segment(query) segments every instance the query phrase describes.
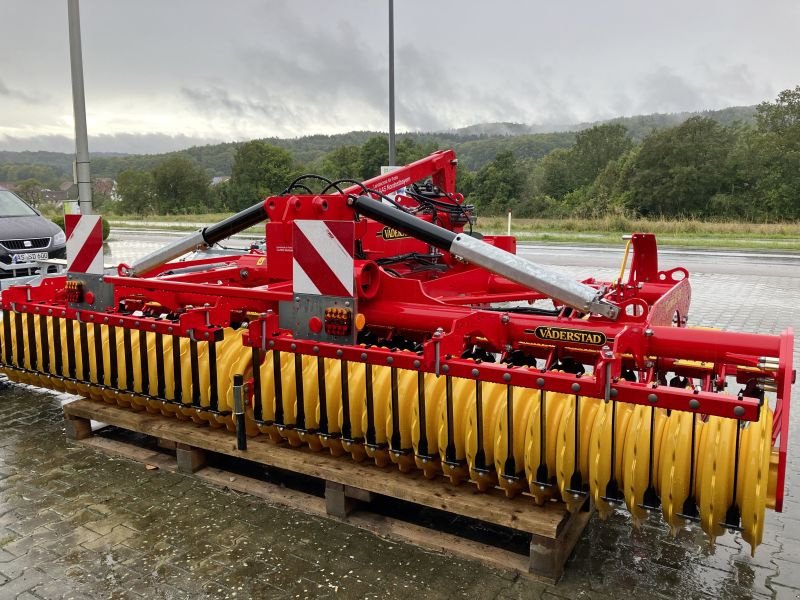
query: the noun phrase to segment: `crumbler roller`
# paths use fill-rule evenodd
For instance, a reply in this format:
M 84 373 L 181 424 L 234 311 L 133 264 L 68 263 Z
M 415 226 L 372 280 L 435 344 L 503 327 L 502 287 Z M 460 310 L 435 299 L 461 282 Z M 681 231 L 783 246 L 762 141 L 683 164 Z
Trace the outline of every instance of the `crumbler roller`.
M 457 159 L 447 150 L 366 182 L 327 182 L 319 194 L 311 193 L 309 178 L 298 178 L 282 193 L 102 277 L 74 271 L 2 292 L 1 368 L 12 380 L 237 432 L 240 444 L 253 436 L 386 465 L 486 491 L 499 486 L 509 497 L 524 494 L 536 505 L 561 500 L 574 512 L 591 500 L 602 518 L 624 504 L 636 525 L 658 511 L 674 532 L 693 520 L 712 538 L 734 529 L 755 549 L 762 539 L 766 507 L 781 511 L 784 492 L 794 334 L 760 335 L 687 327 L 691 285 L 685 268 L 659 269 L 655 237 L 636 233 L 628 241 L 619 277 L 615 281 L 577 280 L 517 256 L 511 236 L 482 236 L 473 231 L 473 210 L 454 189 Z M 202 249 L 267 219 L 265 249 L 171 262 L 191 250 Z

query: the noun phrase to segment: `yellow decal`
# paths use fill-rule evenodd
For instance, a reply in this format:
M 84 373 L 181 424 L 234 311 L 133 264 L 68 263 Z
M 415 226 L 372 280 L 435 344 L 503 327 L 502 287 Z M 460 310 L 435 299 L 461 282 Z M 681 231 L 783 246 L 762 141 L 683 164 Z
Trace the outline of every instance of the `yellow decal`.
M 533 330 L 525 329 L 526 333 L 532 334 L 541 339 L 551 341 L 568 342 L 589 345 L 602 345 L 606 343 L 607 337 L 602 332 L 541 326 Z
M 393 240 L 402 239 L 410 236 L 396 229 L 386 226 L 377 234 L 385 240 Z
M 260 257 L 257 261 L 256 265 L 259 266 L 263 265 L 266 259 L 265 257 Z

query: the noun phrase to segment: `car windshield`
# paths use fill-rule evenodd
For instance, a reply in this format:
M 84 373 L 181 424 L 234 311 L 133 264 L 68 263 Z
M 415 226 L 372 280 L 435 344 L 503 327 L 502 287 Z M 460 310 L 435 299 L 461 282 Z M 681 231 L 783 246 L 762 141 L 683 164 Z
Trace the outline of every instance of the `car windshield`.
M 0 217 L 8 217 L 31 216 L 38 214 L 33 209 L 17 196 L 11 192 L 6 190 L 0 190 Z

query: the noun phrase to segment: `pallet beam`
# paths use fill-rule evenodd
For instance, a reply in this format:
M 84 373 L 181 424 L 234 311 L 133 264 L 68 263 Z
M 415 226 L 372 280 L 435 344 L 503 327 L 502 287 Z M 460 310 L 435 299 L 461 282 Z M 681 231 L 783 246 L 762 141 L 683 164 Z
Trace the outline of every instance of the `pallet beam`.
M 164 455 L 159 455 L 130 444 L 102 437 L 91 437 L 90 419 L 154 437 L 159 448 L 168 449 L 174 445 L 176 457 L 172 469 L 249 493 L 303 511 L 324 514 L 385 536 L 393 537 L 422 546 L 482 561 L 493 566 L 531 574 L 541 579 L 557 581 L 563 573 L 563 568 L 591 515 L 589 511 L 569 514 L 563 504 L 554 502 L 538 508 L 524 495 L 508 500 L 501 492 L 477 494 L 471 485 L 451 486 L 442 481 L 429 481 L 420 474 L 403 474 L 390 467 L 381 468 L 301 448 L 290 448 L 253 438 L 246 451 L 237 450 L 236 439 L 224 432 L 143 412 L 135 413 L 124 408 L 88 400 L 77 400 L 64 406 L 68 436 L 105 452 L 150 464 L 157 463 L 166 466 Z M 377 493 L 531 534 L 530 558 L 495 547 L 358 509 L 366 507 Z M 304 493 L 288 490 L 260 481 L 206 467 L 206 458 L 209 451 L 241 458 L 325 481 L 325 500 Z

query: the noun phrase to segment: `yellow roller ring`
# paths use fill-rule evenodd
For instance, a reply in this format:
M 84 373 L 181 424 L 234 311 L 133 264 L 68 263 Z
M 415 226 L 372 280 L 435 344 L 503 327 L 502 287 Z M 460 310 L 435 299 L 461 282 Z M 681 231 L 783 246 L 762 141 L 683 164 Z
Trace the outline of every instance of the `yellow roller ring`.
M 486 471 L 477 471 L 476 457 L 478 450 L 477 403 L 474 389 L 470 397 L 467 409 L 468 414 L 466 427 L 465 450 L 470 478 L 477 486 L 480 491 L 485 491 L 497 485 L 497 473 L 494 468 L 494 435 L 497 419 L 505 415 L 506 386 L 498 384 L 482 382 L 482 422 L 483 426 L 482 445 L 485 461 Z
M 373 426 L 375 430 L 374 442 L 379 448 L 365 446 L 365 450 L 368 456 L 373 459 L 378 466 L 383 467 L 390 463 L 386 425 L 386 419 L 391 401 L 391 368 L 382 366 L 372 366 L 373 407 Z M 364 409 L 362 416 L 362 429 L 366 434 L 369 423 L 365 397 Z
M 475 385 L 474 381 L 461 378 L 454 378 L 451 380 L 452 386 L 452 411 L 453 415 L 452 434 L 452 442 L 455 452 L 455 461 L 459 464 L 446 464 L 448 439 L 448 416 L 446 396 L 444 401 L 439 403 L 439 409 L 438 446 L 444 474 L 449 477 L 452 484 L 458 485 L 469 476 L 469 471 L 466 465 L 466 457 L 465 446 L 469 398 L 474 395 Z
M 397 374 L 398 382 L 398 413 L 397 418 L 400 437 L 400 443 L 398 448 L 390 448 L 395 451 L 390 453 L 390 459 L 397 464 L 400 472 L 409 472 L 416 467 L 413 455 L 412 424 L 413 405 L 417 400 L 417 373 L 409 370 L 399 369 Z M 391 442 L 394 432 L 394 417 L 390 397 L 386 419 L 386 434 L 391 446 Z
M 430 373 L 424 373 L 425 404 L 425 432 L 421 431 L 420 415 L 418 397 L 412 406 L 412 444 L 415 456 L 415 463 L 427 478 L 433 478 L 441 471 L 438 443 L 438 424 L 439 402 L 445 402 L 445 376 L 438 377 Z M 419 442 L 423 434 L 427 443 L 427 456 L 420 456 Z
M 732 487 L 734 464 L 735 430 L 738 423 L 733 419 L 711 416 L 703 428 L 697 458 L 696 494 L 700 516 L 700 523 L 703 530 L 713 539 L 725 531 L 721 525 L 732 502 Z
M 333 456 L 339 456 L 345 453 L 340 438 L 341 430 L 338 417 L 341 410 L 341 361 L 325 357 L 324 361 L 326 400 L 327 436 L 319 436 L 321 446 L 327 448 Z M 321 423 L 321 413 L 322 407 L 320 401 L 317 405 L 317 421 Z
M 494 461 L 495 469 L 498 474 L 498 484 L 506 493 L 507 497 L 513 497 L 529 486 L 527 480 L 523 475 L 525 467 L 525 437 L 530 413 L 533 404 L 530 391 L 523 388 L 511 388 L 513 395 L 512 410 L 512 422 L 513 426 L 511 452 L 514 460 L 515 472 L 506 477 L 505 470 L 506 461 L 509 457 L 508 407 L 508 395 L 501 402 L 501 416 L 495 421 L 494 438 Z
M 303 395 L 304 427 L 308 432 L 298 432 L 299 439 L 313 450 L 318 451 L 322 449 L 322 445 L 316 432 L 319 427 L 318 415 L 319 413 L 319 391 L 317 362 L 316 357 L 306 356 L 302 356 Z
M 620 492 L 623 488 L 624 443 L 627 436 L 629 422 L 634 410 L 632 405 L 620 402 L 616 402 L 616 408 L 613 402 L 603 402 L 597 412 L 589 444 L 590 450 L 589 477 L 591 497 L 601 519 L 607 518 L 615 508 L 604 499 L 611 478 L 612 442 L 612 421 L 614 424 L 614 475 Z M 616 409 L 616 417 L 612 420 L 612 413 Z
M 693 483 L 690 479 L 692 454 L 692 424 L 695 420 L 695 447 L 703 424 L 693 412 L 673 411 L 669 419 L 663 435 L 659 471 L 659 488 L 663 517 L 671 529 L 672 534 L 676 535 L 685 522 L 685 518 L 680 516 L 685 502 L 693 492 Z
M 594 398 L 580 397 L 579 408 L 579 414 L 576 414 L 576 400 L 574 396 L 569 399 L 558 429 L 557 440 L 558 446 L 556 456 L 556 474 L 559 492 L 569 511 L 574 512 L 580 509 L 584 502 L 584 497 L 567 491 L 570 487 L 572 476 L 576 469 L 580 471 L 583 484 L 589 483 L 589 457 L 591 433 L 594 421 L 594 417 L 599 407 L 600 401 Z M 578 418 L 578 429 L 580 437 L 580 441 L 577 457 L 575 450 L 575 422 Z
M 635 406 L 626 436 L 623 453 L 624 457 L 622 476 L 622 488 L 624 492 L 626 505 L 632 517 L 634 526 L 638 526 L 647 515 L 647 510 L 640 506 L 644 501 L 645 493 L 651 482 L 650 478 L 652 473 L 652 482 L 654 486 L 658 485 L 658 458 L 660 450 L 660 442 L 666 420 L 666 415 L 665 411 L 648 406 Z M 652 440 L 650 431 L 651 423 L 651 415 L 654 420 Z M 651 467 L 650 460 L 651 443 L 652 443 L 653 463 Z
M 742 432 L 739 456 L 739 473 L 737 485 L 737 501 L 741 511 L 742 538 L 751 545 L 751 553 L 754 554 L 756 547 L 762 542 L 768 491 L 772 433 L 773 413 L 766 404 L 762 407 L 759 422 L 749 422 Z

